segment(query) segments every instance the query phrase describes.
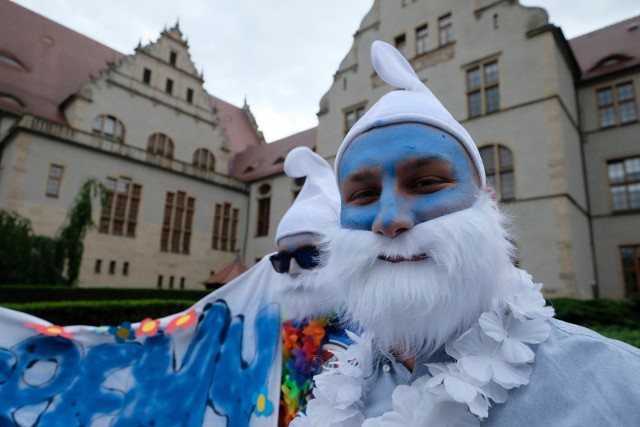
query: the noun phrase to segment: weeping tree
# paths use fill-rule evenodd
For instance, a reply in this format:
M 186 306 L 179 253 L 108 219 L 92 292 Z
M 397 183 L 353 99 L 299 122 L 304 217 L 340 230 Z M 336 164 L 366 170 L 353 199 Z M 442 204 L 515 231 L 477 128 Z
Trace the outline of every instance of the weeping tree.
M 72 285 L 77 282 L 84 247 L 83 240 L 88 230 L 95 226 L 92 219 L 92 206 L 94 198 L 99 197 L 103 206 L 107 195 L 102 184 L 97 179 L 89 179 L 83 183 L 69 210 L 65 221 L 54 237 L 39 236 L 34 234 L 29 220 L 13 213 L 0 210 L 0 284 L 39 284 Z

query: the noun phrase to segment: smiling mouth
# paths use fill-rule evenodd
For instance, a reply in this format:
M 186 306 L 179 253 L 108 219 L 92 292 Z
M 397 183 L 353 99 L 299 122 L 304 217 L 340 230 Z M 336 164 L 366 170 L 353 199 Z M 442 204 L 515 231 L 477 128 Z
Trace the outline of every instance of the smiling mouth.
M 424 254 L 419 254 L 421 255 L 415 255 L 410 258 L 399 257 L 391 257 L 381 256 L 383 255 L 378 256 L 378 259 L 388 262 L 393 263 L 407 262 L 409 261 L 413 262 L 414 261 L 422 261 L 428 259 L 428 255 Z

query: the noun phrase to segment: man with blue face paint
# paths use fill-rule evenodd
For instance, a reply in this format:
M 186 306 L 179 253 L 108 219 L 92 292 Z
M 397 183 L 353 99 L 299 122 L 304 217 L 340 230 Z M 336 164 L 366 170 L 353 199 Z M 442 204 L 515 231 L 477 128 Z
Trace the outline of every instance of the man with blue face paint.
M 420 80 L 402 55 L 389 44 L 376 41 L 372 47 L 372 61 L 377 74 L 389 85 L 402 89 L 383 96 L 350 130 L 337 153 L 335 167 L 341 198 L 340 227 L 328 233 L 329 258 L 325 269 L 347 319 L 365 331 L 361 336 L 351 335 L 355 343 L 338 356 L 338 366 L 315 377 L 314 399 L 308 403 L 305 415 L 295 419 L 294 426 L 563 426 L 640 425 L 640 351 L 623 343 L 603 337 L 587 329 L 555 320 L 540 291 L 542 285 L 533 283 L 530 275 L 512 265 L 510 237 L 491 189 L 487 189 L 482 161 L 473 139 Z

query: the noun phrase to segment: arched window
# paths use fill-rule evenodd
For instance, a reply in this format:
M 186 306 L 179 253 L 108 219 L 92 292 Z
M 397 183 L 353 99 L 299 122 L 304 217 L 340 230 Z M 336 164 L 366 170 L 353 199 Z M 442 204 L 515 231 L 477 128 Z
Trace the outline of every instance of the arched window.
M 95 118 L 93 124 L 92 129 L 93 133 L 107 139 L 109 139 L 119 143 L 123 143 L 125 132 L 123 122 L 111 115 L 100 115 Z
M 215 171 L 215 158 L 213 154 L 207 149 L 203 148 L 199 148 L 194 152 L 193 159 L 193 166 L 198 169 L 208 171 Z
M 167 135 L 160 133 L 153 133 L 148 139 L 147 151 L 151 154 L 158 155 L 169 159 L 173 159 L 174 149 L 174 145 L 172 140 Z
M 497 144 L 485 146 L 479 148 L 480 154 L 484 164 L 487 181 L 487 185 L 493 187 L 501 198 L 501 201 L 509 201 L 515 199 L 515 189 L 514 176 L 513 157 L 510 149 L 504 146 Z

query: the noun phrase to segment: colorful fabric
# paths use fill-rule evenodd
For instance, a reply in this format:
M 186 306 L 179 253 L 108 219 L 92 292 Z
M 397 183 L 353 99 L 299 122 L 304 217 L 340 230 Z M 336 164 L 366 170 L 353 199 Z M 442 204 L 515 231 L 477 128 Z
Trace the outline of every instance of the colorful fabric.
M 318 319 L 304 319 L 300 321 L 287 320 L 282 326 L 282 379 L 279 422 L 279 426 L 287 426 L 295 417 L 298 412 L 304 409 L 308 394 L 311 389 L 313 376 L 319 372 L 323 363 L 332 357 L 332 353 L 323 349 L 323 344 L 327 343 L 328 335 L 325 329 L 330 323 L 327 317 Z
M 274 273 L 268 259 L 264 259 L 249 271 L 181 313 L 159 319 L 146 318 L 138 322 L 114 320 L 114 326 L 58 326 L 21 312 L 0 308 L 0 426 L 133 426 L 137 425 L 182 426 L 275 427 L 277 423 L 276 405 L 280 396 L 280 310 L 272 295 Z
M 288 426 L 300 411 L 304 411 L 307 402 L 311 397 L 310 393 L 313 386 L 313 376 L 321 372 L 324 366 L 330 365 L 330 361 L 334 359 L 334 354 L 345 350 L 352 342 L 345 330 L 340 326 L 336 317 L 332 316 L 326 318 L 295 320 L 290 320 L 283 323 L 282 334 L 282 346 L 283 350 L 282 365 L 282 380 L 280 404 L 279 426 Z

